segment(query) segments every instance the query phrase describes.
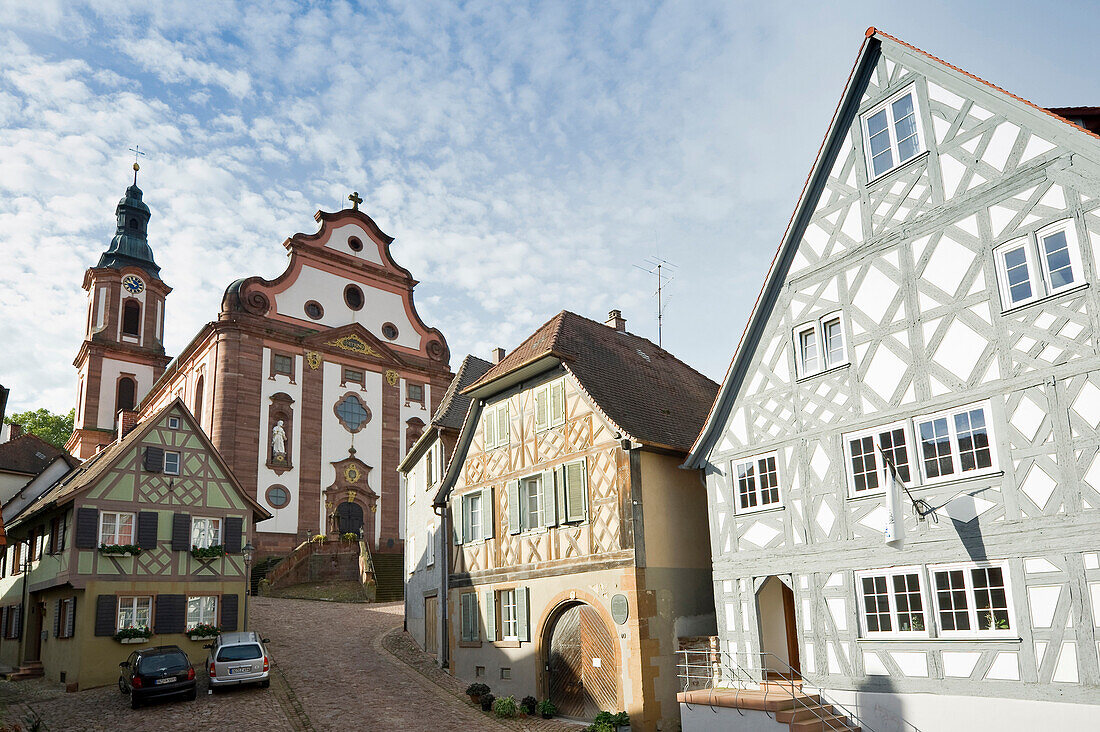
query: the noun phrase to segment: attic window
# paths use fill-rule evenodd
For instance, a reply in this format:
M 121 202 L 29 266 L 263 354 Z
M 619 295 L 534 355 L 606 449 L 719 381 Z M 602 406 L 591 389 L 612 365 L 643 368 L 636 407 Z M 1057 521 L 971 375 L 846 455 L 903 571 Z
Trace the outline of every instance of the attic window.
M 911 159 L 924 150 L 923 137 L 920 132 L 919 109 L 914 85 L 910 86 L 863 115 L 862 122 L 866 155 L 870 179 L 875 179 Z
M 179 429 L 180 425 L 180 420 L 178 416 L 170 416 L 167 421 L 168 429 Z
M 322 306 L 316 300 L 310 300 L 305 303 L 304 310 L 308 317 L 314 320 L 318 320 L 323 317 L 324 311 Z
M 346 303 L 350 309 L 358 311 L 364 306 L 364 295 L 362 290 L 356 285 L 348 285 L 344 291 L 344 298 Z
M 351 250 L 358 252 L 363 249 L 363 242 L 358 238 L 353 236 L 348 238 L 348 245 Z
M 396 339 L 399 333 L 397 327 L 393 323 L 387 322 L 382 325 L 382 333 L 384 337 L 390 340 Z
M 637 354 L 642 357 L 642 358 L 648 362 L 652 361 L 651 360 L 649 356 L 640 349 L 636 349 Z

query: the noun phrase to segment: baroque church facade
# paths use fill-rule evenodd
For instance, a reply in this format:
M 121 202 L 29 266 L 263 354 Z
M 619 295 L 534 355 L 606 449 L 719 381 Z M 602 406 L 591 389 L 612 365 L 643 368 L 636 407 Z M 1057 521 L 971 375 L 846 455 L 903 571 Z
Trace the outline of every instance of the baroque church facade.
M 358 208 L 359 198 L 353 195 L 353 208 L 333 213 L 316 212 L 319 232 L 293 235 L 283 243 L 290 257 L 286 270 L 272 281 L 253 276 L 235 281 L 225 291 L 217 318 L 205 325 L 171 361 L 164 351 L 165 299 L 172 289 L 162 281 L 146 234 L 150 213 L 134 180 L 116 210 L 118 229 L 109 249 L 84 277 L 89 300 L 85 339 L 76 360 L 79 378 L 76 426 L 68 450 L 84 459 L 112 441 L 118 412 L 132 409 L 147 417 L 178 397 L 189 407 L 248 494 L 273 515 L 250 537 L 261 557 L 285 553 L 313 534 L 359 533 L 376 552 L 403 550 L 403 489 L 396 465 L 422 432 L 450 382 L 449 350 L 442 332 L 423 323 L 412 302 L 416 280 L 390 256 L 391 238 Z

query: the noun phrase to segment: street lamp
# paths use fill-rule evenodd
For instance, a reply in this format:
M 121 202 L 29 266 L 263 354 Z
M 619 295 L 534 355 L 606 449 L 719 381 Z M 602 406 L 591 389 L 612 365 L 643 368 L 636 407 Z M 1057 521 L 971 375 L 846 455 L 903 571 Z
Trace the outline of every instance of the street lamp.
M 247 632 L 248 620 L 248 599 L 251 592 L 251 581 L 250 568 L 252 563 L 255 547 L 248 541 L 242 549 L 245 567 L 245 576 L 246 586 L 244 612 L 244 625 L 243 629 Z

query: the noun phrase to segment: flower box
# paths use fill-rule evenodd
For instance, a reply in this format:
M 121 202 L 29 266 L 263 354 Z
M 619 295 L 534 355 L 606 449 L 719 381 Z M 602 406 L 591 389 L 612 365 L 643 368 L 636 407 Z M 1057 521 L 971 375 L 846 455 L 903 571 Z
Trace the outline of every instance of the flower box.
M 191 641 L 201 641 L 212 640 L 217 638 L 217 634 L 187 634 Z
M 133 637 L 129 638 L 123 638 L 118 641 L 123 644 L 134 644 L 145 643 L 149 641 L 149 637 Z
M 131 557 L 141 553 L 142 549 L 136 545 L 112 545 L 100 544 L 98 550 L 101 555 L 121 557 Z

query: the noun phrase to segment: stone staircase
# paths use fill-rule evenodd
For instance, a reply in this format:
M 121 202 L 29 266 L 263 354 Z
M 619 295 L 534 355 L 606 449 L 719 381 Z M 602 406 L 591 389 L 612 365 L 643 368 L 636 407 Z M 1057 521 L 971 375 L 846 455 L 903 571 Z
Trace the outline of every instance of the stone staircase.
M 376 601 L 381 603 L 402 600 L 404 596 L 404 564 L 403 553 L 376 553 L 371 556 L 374 565 L 376 586 Z
M 6 674 L 5 675 L 8 681 L 15 681 L 42 677 L 44 674 L 43 662 L 37 661 L 28 662 L 17 669 Z
M 775 719 L 777 731 L 782 726 L 793 732 L 861 732 L 861 727 L 852 723 L 832 705 L 823 703 L 819 695 L 802 693 L 800 681 L 768 681 L 759 684 L 759 689 L 714 688 L 689 691 L 678 694 L 678 700 L 682 703 L 705 705 L 764 712 Z

